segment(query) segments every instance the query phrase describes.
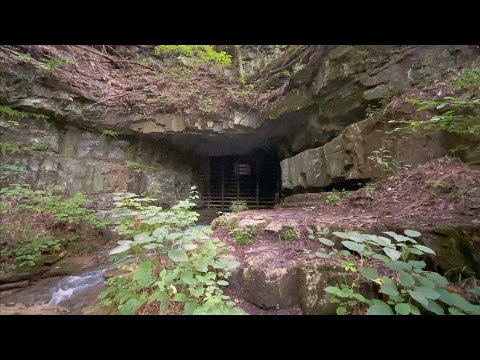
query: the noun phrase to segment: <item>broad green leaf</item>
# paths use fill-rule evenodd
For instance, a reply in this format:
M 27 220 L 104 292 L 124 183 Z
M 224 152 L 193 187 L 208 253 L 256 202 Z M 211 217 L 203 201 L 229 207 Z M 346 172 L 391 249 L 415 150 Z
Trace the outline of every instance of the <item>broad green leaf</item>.
M 329 258 L 330 256 L 330 255 L 323 252 L 317 252 L 314 254 L 318 257 L 323 258 Z
M 383 283 L 380 288 L 379 292 L 382 293 L 392 296 L 398 296 L 399 294 L 398 290 L 396 286 L 392 280 L 386 277 L 383 277 L 384 282 Z
M 157 243 L 152 243 L 154 244 L 148 244 L 143 246 L 144 249 L 150 250 L 162 247 L 161 245 Z
M 415 280 L 414 279 L 410 274 L 406 273 L 401 273 L 399 277 L 400 284 L 405 287 L 410 287 L 414 285 L 415 284 Z
M 408 248 L 408 252 L 412 254 L 419 255 L 423 255 L 424 253 L 424 252 L 418 249 L 414 248 Z
M 326 238 L 319 238 L 318 240 L 322 243 L 328 246 L 334 246 L 335 244 L 334 242 Z
M 184 250 L 188 251 L 196 249 L 199 246 L 196 244 L 192 243 L 188 243 L 183 245 Z
M 193 277 L 193 273 L 190 271 L 181 275 L 181 280 L 188 285 L 195 286 L 198 282 L 198 280 Z
M 408 237 L 402 236 L 404 235 L 397 234 L 394 232 L 389 231 L 384 233 L 390 236 L 396 240 L 398 242 L 402 242 L 411 241 L 415 242 L 416 241 Z
M 190 287 L 189 290 L 192 295 L 196 297 L 200 297 L 201 296 L 204 294 L 204 288 L 202 287 L 198 288 L 194 288 Z
M 133 241 L 129 240 L 121 240 L 117 242 L 119 245 L 124 246 L 132 245 Z
M 437 315 L 444 315 L 445 313 L 442 307 L 432 299 L 427 299 L 428 303 L 427 305 L 422 305 L 424 308 L 436 314 Z
M 168 234 L 165 238 L 167 240 L 173 241 L 183 236 L 185 234 L 183 233 L 172 233 Z
M 129 245 L 123 245 L 118 247 L 117 247 L 113 249 L 109 252 L 109 255 L 113 255 L 116 254 L 121 253 L 130 249 L 132 247 Z
M 372 280 L 380 277 L 376 269 L 365 267 L 361 267 L 359 270 L 362 275 L 369 280 Z
M 145 287 L 149 285 L 154 282 L 154 278 L 152 276 L 152 263 L 151 261 L 147 261 L 139 264 L 135 270 L 135 271 L 133 275 L 133 280 L 137 282 L 140 286 Z
M 421 314 L 418 308 L 414 305 L 410 303 L 409 306 L 410 308 L 410 312 L 414 315 L 421 315 Z
M 435 283 L 427 278 L 428 277 L 423 276 L 423 272 L 422 274 L 413 274 L 413 275 L 417 281 L 421 286 L 426 288 L 435 289 L 436 287 Z
M 368 315 L 394 315 L 394 314 L 390 306 L 385 303 L 381 304 L 377 303 L 374 305 L 373 305 L 368 309 L 367 314 Z
M 448 284 L 449 282 L 446 278 L 435 272 L 424 272 L 423 274 L 430 280 L 441 286 L 444 286 Z
M 397 305 L 396 303 L 395 309 L 396 313 L 400 315 L 406 315 L 410 314 L 410 305 L 407 303 L 398 303 Z
M 154 240 L 155 239 L 148 234 L 150 233 L 142 233 L 134 236 L 134 239 L 135 243 L 141 244 L 142 243 L 146 243 L 150 242 Z
M 339 306 L 336 310 L 337 315 L 345 315 L 346 313 L 346 308 L 343 306 Z
M 387 256 L 392 260 L 397 260 L 400 258 L 401 254 L 400 252 L 394 249 L 387 248 L 383 248 L 384 251 Z
M 417 231 L 413 230 L 405 230 L 404 233 L 406 235 L 409 237 L 417 237 L 421 236 L 421 233 Z
M 424 294 L 422 292 L 418 292 L 415 290 L 407 290 L 407 291 L 412 297 L 414 299 L 417 301 L 421 304 L 426 306 L 428 305 L 428 301 Z
M 372 257 L 373 258 L 381 260 L 385 262 L 390 262 L 391 260 L 390 258 L 382 254 L 373 254 Z
M 424 252 L 429 254 L 436 255 L 436 254 L 433 250 L 428 247 L 421 245 L 414 245 L 412 246 Z
M 181 262 L 188 261 L 188 257 L 187 253 L 183 250 L 177 250 L 173 249 L 168 251 L 168 257 L 172 260 L 176 262 Z
M 185 294 L 181 293 L 177 293 L 173 298 L 174 301 L 183 302 L 185 302 L 187 300 L 187 296 Z
M 186 302 L 184 308 L 184 315 L 192 315 L 196 309 L 200 306 L 200 304 L 196 302 Z
M 477 287 L 467 290 L 472 294 L 476 296 L 480 296 L 480 287 Z
M 460 309 L 453 307 L 449 307 L 448 310 L 451 315 L 465 315 L 465 313 L 463 313 Z
M 363 295 L 356 293 L 355 294 L 354 292 L 353 297 L 356 299 L 362 302 L 366 303 L 370 303 L 370 300 L 366 299 Z
M 414 268 L 419 269 L 423 269 L 426 265 L 427 264 L 423 261 L 417 261 L 409 260 L 408 263 L 409 264 L 413 266 Z
M 343 239 L 350 239 L 349 234 L 342 232 L 333 232 L 332 234 Z
M 226 281 L 224 280 L 220 280 L 216 282 L 218 283 L 217 284 L 222 286 L 226 286 L 230 284 Z
M 162 227 L 155 229 L 153 232 L 153 236 L 154 236 L 159 239 L 164 239 L 165 237 L 169 232 L 169 230 L 168 229 L 164 227 Z
M 355 243 L 357 242 L 347 241 L 346 240 L 341 243 L 347 248 L 353 251 L 355 251 L 362 254 L 365 247 L 363 244 Z
M 126 303 L 121 306 L 120 311 L 119 313 L 122 315 L 133 315 L 138 309 L 141 305 L 135 298 L 130 298 Z
M 373 235 L 369 235 L 368 239 L 371 241 L 372 241 L 381 246 L 386 246 L 391 244 L 391 240 L 385 237 Z
M 392 270 L 396 271 L 405 270 L 409 271 L 412 269 L 412 265 L 407 263 L 403 261 L 393 261 L 391 262 L 386 264 L 386 268 L 387 267 Z

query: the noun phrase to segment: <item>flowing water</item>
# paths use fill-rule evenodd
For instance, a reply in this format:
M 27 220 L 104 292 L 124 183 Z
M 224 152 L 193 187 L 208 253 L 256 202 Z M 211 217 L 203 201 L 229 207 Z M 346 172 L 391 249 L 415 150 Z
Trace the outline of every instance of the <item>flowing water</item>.
M 92 271 L 76 276 L 69 276 L 60 281 L 49 302 L 49 304 L 57 305 L 69 298 L 73 295 L 83 291 L 91 287 L 102 284 L 104 281 L 103 275 L 106 269 L 101 270 Z
M 0 291 L 0 304 L 23 304 L 28 307 L 45 304 L 62 306 L 69 310 L 71 314 L 82 314 L 84 308 L 91 306 L 96 304 L 98 295 L 104 288 L 104 272 L 113 267 L 110 263 L 102 264 L 98 264 L 79 274 L 63 277 L 44 278 L 25 288 L 17 290 L 9 294 L 3 294 Z M 120 263 L 129 263 L 136 260 L 132 258 L 124 258 Z M 198 225 L 193 228 L 200 230 L 209 225 Z

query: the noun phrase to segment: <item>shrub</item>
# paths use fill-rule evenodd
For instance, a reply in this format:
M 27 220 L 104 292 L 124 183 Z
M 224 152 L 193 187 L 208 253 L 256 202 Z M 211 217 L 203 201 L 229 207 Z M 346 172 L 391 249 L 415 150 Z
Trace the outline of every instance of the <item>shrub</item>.
M 233 212 L 239 212 L 243 211 L 248 210 L 248 207 L 246 202 L 244 201 L 233 201 L 230 206 L 230 211 Z
M 424 270 L 426 263 L 420 260 L 410 260 L 411 255 L 420 256 L 427 254 L 435 256 L 435 252 L 428 247 L 418 244 L 416 240 L 421 234 L 413 230 L 405 230 L 403 235 L 388 231 L 383 233 L 390 237 L 350 232 L 333 232 L 332 234 L 341 239 L 341 243 L 347 250 L 339 251 L 333 248 L 334 242 L 328 239 L 322 243 L 332 249 L 330 253 L 316 252 L 317 256 L 325 258 L 334 255 L 351 256 L 355 254 L 360 256 L 360 266 L 356 272 L 357 268 L 353 263 L 348 264 L 343 262 L 342 267 L 347 271 L 358 273 L 358 277 L 353 281 L 352 285 L 342 284 L 325 288 L 326 292 L 332 294 L 330 301 L 339 304 L 336 314 L 347 314 L 360 304 L 365 304 L 368 308 L 367 315 L 405 315 L 412 314 L 421 315 L 420 307 L 430 313 L 442 315 L 447 312 L 453 315 L 466 314 L 480 314 L 480 306 L 471 304 L 460 295 L 450 292 L 446 287 L 448 280 L 438 273 Z M 380 286 L 379 294 L 385 298 L 368 299 L 358 292 L 359 284 L 364 281 L 376 283 Z M 381 276 L 376 268 L 367 266 L 371 258 L 382 261 L 385 267 L 396 274 L 393 276 Z
M 119 233 L 134 238 L 117 242 L 119 246 L 110 252 L 114 261 L 127 257 L 135 257 L 136 264 L 130 274 L 113 277 L 106 282 L 108 289 L 99 295 L 101 306 L 117 309 L 120 314 L 134 314 L 146 310 L 159 314 L 173 314 L 181 312 L 185 314 L 245 314 L 229 297 L 223 293 L 222 287 L 229 284 L 227 280 L 232 270 L 240 263 L 223 257 L 229 252 L 220 240 L 209 237 L 210 229 L 196 231 L 192 226 L 199 216 L 192 210 L 195 205 L 194 200 L 198 198 L 195 187 L 192 187 L 192 194 L 189 198 L 178 203 L 170 209 L 165 210 L 155 205 L 148 205 L 155 200 L 151 198 L 143 198 L 131 193 L 117 193 L 115 199 L 118 210 L 114 216 L 122 219 L 116 228 Z

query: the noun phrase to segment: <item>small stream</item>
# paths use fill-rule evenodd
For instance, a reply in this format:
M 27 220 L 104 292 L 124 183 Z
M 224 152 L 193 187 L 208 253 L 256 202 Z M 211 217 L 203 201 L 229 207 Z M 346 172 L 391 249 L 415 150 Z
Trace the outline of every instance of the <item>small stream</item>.
M 103 275 L 106 269 L 101 270 L 92 271 L 82 274 L 75 276 L 70 276 L 66 277 L 60 281 L 49 302 L 49 304 L 57 305 L 71 297 L 76 294 L 94 286 L 102 284 L 104 281 Z
M 45 304 L 61 306 L 69 310 L 71 314 L 83 314 L 83 309 L 97 304 L 98 294 L 105 289 L 104 282 L 104 273 L 113 267 L 109 262 L 104 264 L 97 264 L 91 267 L 78 274 L 64 277 L 58 277 L 44 278 L 36 281 L 26 288 L 16 290 L 8 294 L 4 294 L 0 293 L 0 304 L 5 304 L 12 307 L 16 304 L 24 304 L 26 307 Z M 135 260 L 132 258 L 125 258 L 120 263 L 129 263 Z M 201 229 L 209 225 L 198 225 L 194 228 Z

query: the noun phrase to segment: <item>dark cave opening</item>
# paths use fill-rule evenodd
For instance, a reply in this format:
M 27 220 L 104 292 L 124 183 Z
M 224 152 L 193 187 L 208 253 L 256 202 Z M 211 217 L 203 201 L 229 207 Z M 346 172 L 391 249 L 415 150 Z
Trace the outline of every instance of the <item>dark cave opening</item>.
M 250 209 L 258 209 L 273 208 L 280 198 L 281 194 L 281 177 L 280 160 L 274 151 L 260 149 L 247 154 L 212 156 L 206 158 L 199 175 L 199 189 L 203 207 L 215 209 L 221 211 L 228 211 L 232 203 L 236 201 L 244 201 Z

